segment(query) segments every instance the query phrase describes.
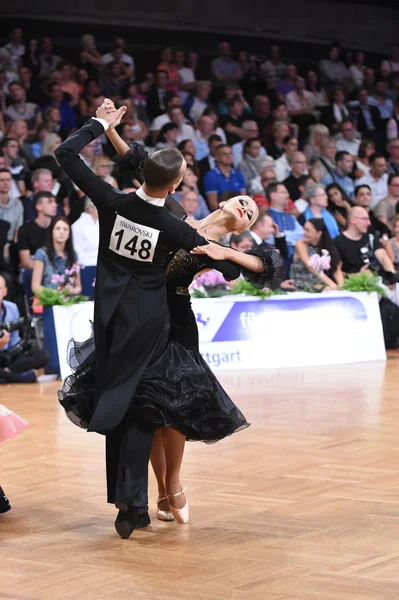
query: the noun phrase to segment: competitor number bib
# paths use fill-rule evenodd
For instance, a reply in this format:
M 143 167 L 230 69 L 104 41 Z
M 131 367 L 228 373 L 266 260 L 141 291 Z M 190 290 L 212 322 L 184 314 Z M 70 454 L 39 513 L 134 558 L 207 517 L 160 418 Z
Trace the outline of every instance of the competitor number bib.
M 145 262 L 152 262 L 154 254 L 157 244 L 160 231 L 131 221 L 117 214 L 112 232 L 109 245 L 109 249 L 122 256 L 130 259 Z

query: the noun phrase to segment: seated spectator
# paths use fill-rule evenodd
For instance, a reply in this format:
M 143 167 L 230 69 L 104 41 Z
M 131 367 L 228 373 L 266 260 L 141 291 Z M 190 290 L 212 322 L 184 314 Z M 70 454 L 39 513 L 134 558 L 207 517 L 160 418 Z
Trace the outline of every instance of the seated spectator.
M 38 105 L 26 101 L 26 91 L 19 82 L 14 82 L 9 85 L 10 97 L 10 103 L 4 115 L 6 122 L 11 122 L 22 119 L 28 124 L 28 137 L 33 138 L 37 132 L 37 128 L 42 119 Z
M 281 157 L 276 160 L 274 166 L 275 171 L 277 180 L 281 182 L 287 178 L 291 174 L 291 170 L 290 161 L 292 157 L 298 150 L 299 145 L 296 137 L 290 135 L 283 139 L 283 146 L 284 152 Z
M 214 117 L 210 115 L 202 115 L 198 122 L 198 128 L 195 132 L 195 154 L 196 160 L 201 161 L 208 156 L 210 149 L 210 140 L 217 136 L 221 142 L 226 143 L 226 137 L 224 131 L 219 127 L 215 128 L 215 124 L 216 122 Z M 234 148 L 233 153 L 234 155 Z
M 59 84 L 55 83 L 50 83 L 48 87 L 48 94 L 50 102 L 44 106 L 43 113 L 46 114 L 46 110 L 51 107 L 56 108 L 60 111 L 61 118 L 60 127 L 68 133 L 76 128 L 76 118 L 74 110 L 68 102 L 64 99 L 64 95 Z
M 389 155 L 389 158 L 387 162 L 388 175 L 399 175 L 399 136 L 398 138 L 394 138 L 390 140 L 387 147 Z
M 242 123 L 242 130 L 244 135 L 243 139 L 239 142 L 235 143 L 232 147 L 233 157 L 233 163 L 235 168 L 238 168 L 239 163 L 243 160 L 243 150 L 245 142 L 250 139 L 255 138 L 259 138 L 259 131 L 257 123 L 255 121 L 247 120 Z M 261 151 L 260 149 L 261 156 L 266 156 L 266 151 L 261 145 Z M 270 156 L 271 162 L 273 160 Z
M 325 223 L 321 218 L 312 218 L 305 223 L 304 228 L 304 240 L 299 240 L 296 244 L 294 257 L 290 270 L 290 277 L 297 289 L 326 290 L 326 291 L 337 290 L 343 283 L 343 276 L 340 263 L 340 258 L 332 241 Z M 309 264 L 312 256 L 316 254 L 320 256 L 323 250 L 327 251 L 331 259 L 331 264 L 330 269 L 326 272 L 322 271 L 318 271 Z
M 168 74 L 165 70 L 157 70 L 155 76 L 155 81 L 149 89 L 147 97 L 147 103 L 146 107 L 148 116 L 151 121 L 166 112 L 169 100 L 176 95 L 172 92 L 167 90 Z M 181 104 L 180 97 L 179 99 L 179 107 Z
M 54 281 L 53 275 L 64 275 L 66 270 L 70 270 L 72 267 L 77 265 L 77 254 L 74 249 L 72 239 L 71 229 L 68 220 L 63 217 L 57 217 L 51 224 L 48 230 L 48 234 L 45 245 L 41 248 L 37 250 L 34 256 L 34 262 L 32 278 L 32 291 L 35 293 L 44 287 L 56 289 L 59 284 Z M 71 295 L 79 295 L 81 292 L 81 285 L 79 272 L 74 275 L 74 280 L 72 286 L 68 292 Z
M 18 245 L 19 259 L 23 269 L 33 269 L 33 257 L 36 251 L 44 245 L 46 238 L 46 234 L 53 218 L 55 218 L 57 211 L 57 202 L 53 195 L 49 192 L 39 192 L 34 195 L 33 206 L 37 213 L 37 218 L 21 225 L 18 230 Z
M 33 80 L 32 70 L 24 66 L 19 67 L 19 80 L 26 93 L 26 102 L 38 105 L 43 104 L 44 94 L 41 88 Z
M 294 254 L 295 245 L 298 240 L 303 238 L 303 229 L 294 216 L 285 212 L 285 208 L 288 206 L 289 196 L 288 192 L 283 183 L 270 183 L 266 191 L 266 195 L 270 205 L 269 214 L 278 227 L 280 232 L 285 234 L 288 252 L 288 258 L 290 259 Z
M 45 112 L 44 115 L 45 130 L 49 133 L 57 133 L 63 140 L 67 137 L 69 132 L 62 127 L 62 120 L 61 113 L 59 109 L 55 107 L 48 107 Z
M 275 160 L 279 158 L 283 155 L 284 151 L 283 143 L 285 138 L 290 136 L 290 128 L 288 123 L 284 121 L 276 121 L 273 125 L 272 129 L 273 133 L 273 141 L 272 145 L 268 147 L 267 152 Z
M 375 145 L 373 141 L 369 140 L 362 140 L 359 146 L 358 153 L 358 157 L 356 161 L 355 178 L 359 179 L 360 178 L 370 173 L 370 162 L 369 160 L 371 155 L 375 154 Z
M 328 105 L 329 103 L 328 97 L 326 92 L 319 81 L 318 76 L 316 72 L 311 70 L 307 73 L 306 84 L 306 89 L 312 93 L 314 97 L 315 108 L 321 108 Z
M 185 115 L 196 125 L 198 123 L 204 112 L 210 103 L 209 96 L 212 90 L 212 84 L 208 81 L 200 81 L 196 83 L 196 88 L 192 95 L 188 95 L 183 106 Z
M 387 85 L 385 81 L 379 80 L 376 84 L 375 92 L 373 96 L 368 99 L 369 106 L 374 106 L 379 110 L 382 121 L 387 124 L 393 113 L 393 104 L 392 100 L 388 97 L 387 90 Z
M 243 76 L 239 63 L 232 58 L 232 53 L 230 44 L 227 42 L 221 42 L 219 45 L 219 57 L 212 60 L 211 69 L 212 67 L 212 74 L 215 80 L 219 82 L 236 81 L 240 80 Z
M 181 109 L 181 102 L 179 96 L 171 96 L 167 102 L 167 112 L 164 112 L 155 118 L 151 124 L 150 129 L 152 137 L 154 144 L 158 138 L 159 133 L 163 125 L 172 121 L 170 115 L 172 109 L 177 108 Z
M 29 171 L 28 172 L 26 161 L 19 157 L 19 144 L 15 138 L 7 137 L 1 141 L 1 148 L 4 159 L 5 168 L 9 169 L 13 179 L 13 184 L 10 192 L 12 197 L 18 197 L 26 192 L 26 188 L 25 181 L 28 177 Z
M 77 260 L 81 266 L 95 266 L 97 263 L 97 258 L 99 242 L 99 231 L 98 212 L 95 206 L 88 197 L 85 198 L 84 212 L 81 215 L 72 225 L 73 244 L 77 255 Z
M 25 53 L 22 58 L 22 63 L 23 67 L 28 68 L 35 81 L 37 81 L 39 77 L 40 67 L 39 47 L 37 39 L 31 39 L 28 44 Z
M 173 61 L 173 50 L 169 47 L 165 47 L 161 53 L 161 63 L 157 66 L 157 70 L 162 70 L 166 72 L 168 76 L 168 78 L 166 86 L 166 90 L 177 94 L 181 80 L 177 65 Z
M 7 236 L 7 241 L 10 243 L 16 242 L 18 228 L 23 224 L 23 207 L 21 202 L 19 199 L 10 197 L 10 193 L 12 182 L 12 176 L 9 170 L 1 167 L 0 172 L 0 219 L 9 223 L 10 225 Z
M 216 167 L 204 175 L 203 182 L 204 190 L 206 194 L 208 206 L 212 211 L 218 209 L 221 195 L 226 191 L 231 190 L 236 192 L 236 194 L 246 194 L 246 185 L 243 175 L 238 171 L 232 168 L 233 156 L 230 146 L 223 144 L 217 147 L 215 158 L 216 160 Z
M 393 140 L 399 138 L 399 99 L 397 98 L 394 106 L 392 115 L 387 124 L 387 136 L 388 140 Z
M 45 367 L 49 360 L 49 353 L 44 349 L 39 349 L 36 344 L 30 344 L 27 346 L 21 338 L 18 330 L 9 333 L 4 330 L 0 352 L 0 383 L 35 383 L 37 380 L 35 369 L 39 369 Z M 0 323 L 17 321 L 20 317 L 18 306 L 13 302 L 4 299 L 8 293 L 6 281 L 0 274 Z
M 356 186 L 366 184 L 371 188 L 373 201 L 371 207 L 373 209 L 378 205 L 380 201 L 388 196 L 388 183 L 387 164 L 384 154 L 376 153 L 369 158 L 370 166 L 370 173 L 356 180 Z
M 305 155 L 308 164 L 312 165 L 320 158 L 321 154 L 321 144 L 329 138 L 329 132 L 328 128 L 324 125 L 320 124 L 316 124 L 309 128 L 310 134 L 306 144 L 303 151 Z
M 248 192 L 250 194 L 263 192 L 263 187 L 261 183 L 261 173 L 266 167 L 273 164 L 273 159 L 272 159 L 261 152 L 262 148 L 261 143 L 259 138 L 246 139 L 247 140 L 243 146 L 243 153 L 242 160 L 238 166 L 239 171 L 243 174 Z
M 180 203 L 182 207 L 191 219 L 196 219 L 196 214 L 199 210 L 199 205 L 198 194 L 194 191 L 189 190 L 181 193 Z M 208 213 L 209 215 L 209 210 Z
M 372 201 L 371 189 L 369 185 L 363 184 L 355 188 L 355 204 L 363 208 L 367 211 L 370 221 L 368 232 L 380 239 L 382 244 L 386 249 L 386 242 L 391 234 L 390 228 L 377 218 L 374 212 L 370 208 Z
M 61 74 L 61 81 L 60 86 L 62 91 L 70 95 L 71 99 L 71 106 L 75 107 L 78 105 L 81 93 L 80 87 L 78 83 L 74 80 L 72 68 L 71 64 L 66 61 L 62 61 L 58 66 L 58 69 Z
M 326 126 L 333 134 L 339 133 L 342 122 L 350 116 L 349 111 L 345 104 L 345 94 L 343 88 L 337 88 L 334 92 L 332 104 L 323 108 L 321 115 L 320 122 Z
M 341 58 L 342 49 L 339 44 L 332 44 L 330 48 L 328 58 L 324 59 L 320 63 L 320 71 L 323 77 L 323 82 L 325 85 L 327 90 L 330 91 L 334 86 L 341 85 L 345 85 L 349 82 L 350 78 L 349 72 Z
M 241 100 L 237 98 L 234 98 L 228 102 L 228 114 L 220 117 L 219 120 L 219 124 L 225 131 L 228 144 L 231 145 L 242 140 L 245 136 L 245 133 L 243 132 L 242 125 L 245 119 L 243 115 L 244 111 L 244 106 Z
M 259 213 L 259 217 L 251 228 L 250 233 L 255 243 L 255 246 L 264 246 L 265 248 L 276 249 L 285 260 L 288 256 L 287 242 L 286 241 L 284 232 L 280 233 L 278 226 L 267 212 L 263 211 Z M 271 244 L 265 240 L 274 239 L 274 244 Z
M 114 45 L 112 51 L 102 56 L 102 61 L 105 65 L 115 60 L 116 56 L 116 51 L 121 51 L 121 58 L 122 62 L 128 65 L 132 68 L 131 77 L 134 78 L 135 64 L 133 57 L 125 52 L 126 48 L 126 42 L 124 38 L 118 37 L 114 41 Z
M 376 217 L 383 223 L 392 229 L 395 217 L 398 212 L 399 194 L 399 174 L 397 175 L 389 175 L 387 185 L 388 191 L 388 195 L 377 204 L 374 211 Z
M 198 164 L 201 180 L 208 171 L 215 169 L 216 165 L 216 151 L 218 147 L 224 143 L 221 136 L 215 134 L 211 134 L 208 139 L 208 146 L 209 152 L 203 159 L 199 159 Z
M 97 80 L 89 78 L 85 81 L 84 85 L 83 92 L 79 100 L 79 113 L 83 119 L 92 116 L 91 112 L 90 107 L 92 100 L 101 94 L 101 89 L 99 84 Z
M 230 238 L 230 246 L 237 251 L 242 252 L 253 249 L 254 245 L 254 239 L 248 231 L 244 231 L 240 234 L 232 234 Z
M 195 173 L 193 169 L 188 166 L 184 176 L 181 182 L 177 188 L 176 193 L 172 195 L 180 204 L 184 193 L 189 192 L 195 192 L 197 198 L 197 202 L 198 206 L 194 216 L 198 220 L 202 219 L 209 215 L 210 213 L 209 209 L 205 200 L 199 192 L 198 185 L 198 178 Z
M 286 95 L 285 100 L 289 116 L 298 125 L 302 139 L 305 137 L 309 126 L 310 126 L 316 122 L 316 120 L 313 113 L 315 108 L 315 99 L 312 93 L 305 89 L 305 79 L 302 77 L 296 77 L 294 90 L 291 91 Z
M 37 213 L 33 203 L 35 195 L 39 192 L 48 192 L 54 195 L 59 191 L 60 187 L 55 188 L 55 182 L 51 170 L 46 168 L 37 168 L 32 173 L 31 181 L 33 189 L 33 193 L 29 196 L 22 198 L 23 214 L 23 218 L 24 222 L 36 219 Z M 64 212 L 64 198 L 61 198 L 56 212 Z M 65 204 L 68 210 L 69 202 L 69 198 L 66 197 Z
M 101 71 L 103 63 L 102 62 L 102 57 L 100 53 L 96 47 L 96 42 L 94 36 L 90 34 L 86 34 L 81 36 L 81 45 L 80 62 L 83 67 L 87 70 L 90 76 L 94 76 Z
M 61 60 L 62 60 L 60 56 L 53 54 L 53 50 L 52 41 L 50 37 L 45 37 L 42 39 L 41 50 L 42 50 L 39 56 L 39 62 L 40 66 L 39 79 L 42 80 L 47 80 L 52 72 L 56 70 Z
M 299 220 L 305 222 L 312 219 L 322 219 L 326 225 L 329 235 L 333 239 L 339 235 L 339 228 L 336 220 L 327 209 L 328 205 L 328 197 L 326 192 L 324 186 L 318 183 L 308 182 L 305 187 L 304 194 L 304 199 L 308 202 L 309 206 L 307 208 L 302 214 Z
M 190 139 L 186 139 L 181 141 L 178 145 L 178 149 L 182 154 L 187 153 L 188 153 L 195 157 L 195 146 L 194 142 Z
M 5 96 L 9 94 L 9 85 L 12 83 L 17 81 L 17 75 L 11 72 L 3 70 L 0 66 L 0 84 L 1 104 L 1 108 L 5 113 L 6 107 L 5 100 Z
M 343 120 L 341 124 L 340 131 L 340 135 L 336 139 L 336 145 L 337 151 L 343 151 L 347 152 L 353 156 L 354 158 L 358 157 L 360 142 L 361 144 L 360 135 L 356 136 L 357 132 L 356 131 L 355 126 L 352 120 L 348 118 Z
M 350 211 L 353 206 L 353 201 L 349 199 L 339 184 L 335 183 L 331 183 L 326 187 L 326 191 L 328 199 L 328 210 L 336 220 L 341 231 L 347 228 L 348 222 L 348 218 Z
M 266 84 L 267 90 L 274 90 L 278 82 L 283 79 L 286 71 L 286 65 L 280 61 L 280 48 L 277 44 L 270 47 L 270 59 L 265 60 L 260 66 L 259 70 L 259 74 Z
M 368 233 L 370 222 L 370 218 L 366 209 L 356 206 L 351 209 L 348 228 L 334 240 L 337 249 L 340 255 L 342 263 L 342 269 L 344 273 L 356 273 L 362 270 L 368 269 L 375 270 L 381 270 L 381 266 L 385 271 L 391 272 L 395 271 L 393 264 L 387 253 L 376 236 Z
M 265 95 L 258 95 L 254 98 L 251 118 L 257 122 L 259 130 L 259 137 L 261 138 L 263 147 L 269 147 L 271 143 L 268 138 L 270 134 L 269 130 L 271 130 L 273 123 L 273 117 L 271 111 L 270 99 Z M 289 131 L 284 135 L 287 135 L 291 132 Z M 277 157 L 272 154 L 271 155 L 276 159 Z M 276 116 L 275 121 L 279 120 Z M 281 140 L 285 137 L 283 134 Z
M 155 146 L 155 150 L 158 150 L 168 148 L 173 148 L 177 147 L 177 138 L 179 133 L 179 129 L 177 125 L 173 123 L 169 122 L 169 123 L 164 124 L 159 133 L 158 140 Z
M 296 209 L 296 213 L 289 211 L 298 218 L 307 208 L 309 204 L 304 198 L 304 193 L 306 185 L 309 181 L 314 182 L 315 180 L 308 174 L 304 174 L 298 178 L 299 198 L 295 200 L 294 205 Z
M 12 30 L 10 34 L 10 42 L 1 48 L 0 49 L 0 65 L 17 74 L 23 55 L 25 54 L 25 45 L 22 43 L 23 39 L 23 33 L 21 28 L 17 27 Z
M 127 97 L 121 101 L 121 105 L 126 105 L 129 111 L 129 104 L 132 115 L 132 118 L 136 121 L 141 122 L 147 126 L 149 122 L 148 116 L 146 110 L 146 103 L 144 100 L 140 99 L 137 84 L 131 81 L 127 88 Z M 125 120 L 126 113 L 124 118 Z
M 114 165 L 114 164 L 109 157 L 105 156 L 94 156 L 91 167 L 95 174 L 118 190 L 119 188 L 118 184 L 115 178 L 111 175 Z
M 364 60 L 365 62 L 365 53 L 359 49 L 354 55 L 354 59 L 353 63 L 349 68 L 349 72 L 352 83 L 355 88 L 359 88 L 363 86 L 364 82 L 365 70 Z
M 34 157 L 31 150 L 31 146 L 26 141 L 28 134 L 28 127 L 26 122 L 22 120 L 16 120 L 10 125 L 9 130 L 9 136 L 18 142 L 18 156 L 23 162 L 25 164 L 30 167 L 34 161 Z
M 106 69 L 107 69 L 103 84 L 103 90 L 105 97 L 110 98 L 114 102 L 118 102 L 122 99 L 123 92 L 129 81 L 128 77 L 125 76 L 122 65 L 115 61 L 113 61 L 107 65 Z
M 350 176 L 353 169 L 353 157 L 347 152 L 341 151 L 336 153 L 335 160 L 336 164 L 336 168 L 330 172 L 326 173 L 322 180 L 322 184 L 326 187 L 331 183 L 335 182 L 339 184 L 349 198 L 353 198 L 354 192 L 354 183 Z
M 336 146 L 335 142 L 332 138 L 328 138 L 321 142 L 320 147 L 320 154 L 316 161 L 310 169 L 310 172 L 313 178 L 317 182 L 321 182 L 327 174 L 331 175 L 335 172 L 336 168 L 335 155 L 336 157 Z
M 198 54 L 194 52 L 188 53 L 188 67 L 185 67 L 185 53 L 182 49 L 175 52 L 175 63 L 179 73 L 181 80 L 179 84 L 179 96 L 183 106 L 190 95 L 190 92 L 194 92 L 196 88 L 196 72 L 198 64 Z
M 374 136 L 376 132 L 383 130 L 384 126 L 380 112 L 376 106 L 370 106 L 368 92 L 364 87 L 359 90 L 358 96 L 358 100 L 350 103 L 351 107 L 354 109 L 355 119 L 357 123 L 357 128 L 363 138 L 372 139 L 374 140 Z
M 300 177 L 306 173 L 307 169 L 307 164 L 305 155 L 301 152 L 294 152 L 290 157 L 288 162 L 291 170 L 291 174 L 282 182 L 287 189 L 291 200 L 294 201 L 298 200 L 300 198 L 299 181 Z
M 388 246 L 386 249 L 394 265 L 397 270 L 399 269 L 399 215 L 396 215 L 393 221 L 392 230 L 393 228 L 393 237 L 388 240 Z
M 298 75 L 296 66 L 293 64 L 289 64 L 284 74 L 284 78 L 277 83 L 275 89 L 275 94 L 277 99 L 281 101 L 285 101 L 287 94 L 295 89 L 295 84 L 297 80 Z
M 34 158 L 39 158 L 42 150 L 44 141 L 48 133 L 45 122 L 42 122 L 38 128 L 36 141 L 30 144 L 30 151 Z
M 170 117 L 170 121 L 175 124 L 178 128 L 178 135 L 176 140 L 179 144 L 182 140 L 190 139 L 194 141 L 195 137 L 195 133 L 193 127 L 187 123 L 181 108 L 176 107 L 171 109 L 168 113 Z

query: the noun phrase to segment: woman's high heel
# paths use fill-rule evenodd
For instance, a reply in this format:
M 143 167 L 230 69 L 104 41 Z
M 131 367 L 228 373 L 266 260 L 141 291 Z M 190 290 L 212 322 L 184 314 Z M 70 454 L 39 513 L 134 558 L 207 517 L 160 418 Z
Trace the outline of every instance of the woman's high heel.
M 170 509 L 172 514 L 176 521 L 180 523 L 184 524 L 188 523 L 189 519 L 189 507 L 186 499 L 186 502 L 183 508 L 179 509 L 175 508 L 171 505 L 170 504 Z M 175 494 L 168 495 L 168 498 L 172 498 L 180 495 L 184 493 L 187 488 L 184 488 L 179 492 Z
M 162 498 L 158 498 L 157 503 L 157 518 L 162 521 L 169 522 L 174 521 L 174 517 L 172 513 L 170 511 L 160 510 L 159 506 L 161 502 L 168 499 L 168 496 L 166 496 Z

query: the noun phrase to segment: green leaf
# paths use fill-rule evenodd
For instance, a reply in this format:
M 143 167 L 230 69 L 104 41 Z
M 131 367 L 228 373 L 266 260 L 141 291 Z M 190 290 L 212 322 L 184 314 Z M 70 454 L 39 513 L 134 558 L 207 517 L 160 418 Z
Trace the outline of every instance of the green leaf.
M 88 301 L 90 299 L 86 296 L 80 295 L 72 296 L 68 295 L 65 291 L 60 290 L 51 288 L 44 288 L 37 292 L 36 295 L 39 305 L 46 306 L 55 306 L 59 305 L 64 306 L 69 306 Z
M 352 274 L 348 275 L 344 282 L 342 289 L 345 291 L 358 292 L 367 292 L 369 293 L 376 292 L 381 295 L 385 296 L 385 290 L 381 287 L 381 283 L 378 274 L 374 273 L 370 276 L 367 272 L 362 272 L 360 273 Z

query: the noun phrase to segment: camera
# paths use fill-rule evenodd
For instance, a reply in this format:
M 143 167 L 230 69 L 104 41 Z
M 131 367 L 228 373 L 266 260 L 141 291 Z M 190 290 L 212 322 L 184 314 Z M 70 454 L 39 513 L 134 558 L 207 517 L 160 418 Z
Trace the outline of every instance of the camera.
M 6 322 L 0 324 L 0 339 L 4 336 L 4 332 L 6 331 L 10 333 L 14 331 L 18 330 L 28 321 L 30 321 L 30 319 L 26 317 L 22 317 L 14 321 L 10 321 Z

